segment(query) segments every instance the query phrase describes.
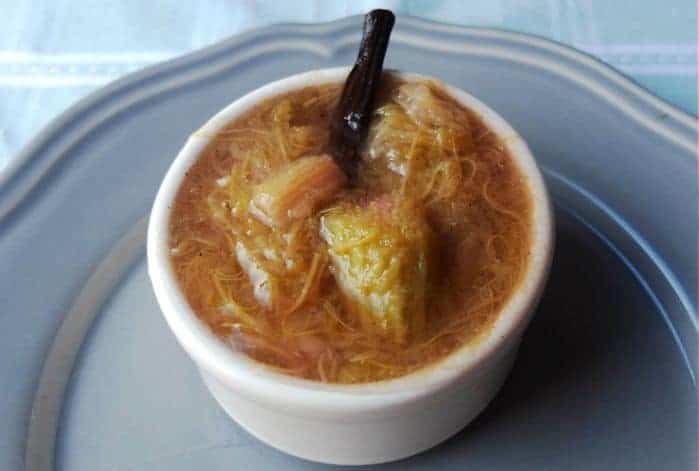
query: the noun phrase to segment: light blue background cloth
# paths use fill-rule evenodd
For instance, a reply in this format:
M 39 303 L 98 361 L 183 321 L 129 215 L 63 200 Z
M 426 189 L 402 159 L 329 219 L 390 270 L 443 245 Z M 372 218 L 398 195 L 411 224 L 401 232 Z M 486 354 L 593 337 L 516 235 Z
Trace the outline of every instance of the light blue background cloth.
M 691 113 L 697 110 L 697 7 L 694 0 L 491 0 L 485 1 L 443 0 L 334 1 L 330 0 L 207 0 L 196 2 L 157 0 L 0 0 L 3 23 L 0 35 L 0 170 L 15 157 L 20 149 L 51 119 L 91 91 L 123 75 L 141 68 L 208 45 L 226 37 L 260 26 L 281 22 L 318 22 L 366 12 L 373 7 L 387 7 L 395 12 L 454 24 L 488 26 L 536 34 L 577 47 L 607 62 L 669 102 Z

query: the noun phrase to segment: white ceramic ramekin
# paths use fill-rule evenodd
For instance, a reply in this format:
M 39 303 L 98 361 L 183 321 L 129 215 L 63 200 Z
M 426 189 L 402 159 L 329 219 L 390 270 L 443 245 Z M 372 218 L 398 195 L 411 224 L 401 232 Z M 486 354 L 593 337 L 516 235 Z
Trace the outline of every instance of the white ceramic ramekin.
M 484 409 L 503 383 L 513 363 L 522 334 L 533 313 L 547 278 L 553 250 L 551 209 L 543 179 L 526 144 L 511 126 L 490 108 L 462 90 L 443 84 L 443 89 L 465 106 L 479 114 L 487 126 L 499 135 L 528 182 L 533 199 L 533 213 L 531 257 L 523 282 L 503 309 L 489 334 L 475 345 L 463 347 L 443 360 L 415 373 L 394 380 L 358 385 L 334 385 L 304 380 L 280 374 L 229 348 L 198 319 L 179 289 L 169 258 L 168 229 L 173 201 L 185 174 L 217 131 L 261 101 L 279 94 L 309 86 L 344 80 L 349 68 L 337 68 L 306 72 L 264 86 L 235 101 L 213 117 L 200 131 L 190 137 L 168 171 L 159 190 L 151 213 L 147 245 L 149 273 L 157 299 L 168 324 L 181 344 L 197 365 L 209 390 L 230 416 L 257 438 L 287 453 L 311 460 L 339 464 L 370 464 L 400 459 L 432 447 L 459 431 Z M 397 73 L 408 80 L 427 78 L 416 74 Z

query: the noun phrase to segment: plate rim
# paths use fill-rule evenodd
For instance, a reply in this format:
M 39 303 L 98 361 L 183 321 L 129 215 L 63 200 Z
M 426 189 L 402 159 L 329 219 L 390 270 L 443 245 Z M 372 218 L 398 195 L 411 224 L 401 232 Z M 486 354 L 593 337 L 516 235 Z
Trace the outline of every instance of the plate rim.
M 128 74 L 86 95 L 50 121 L 23 147 L 17 155 L 0 173 L 0 234 L 12 224 L 13 216 L 27 199 L 29 195 L 46 188 L 41 182 L 64 161 L 62 152 L 54 152 L 52 156 L 41 155 L 55 142 L 70 139 L 60 133 L 70 127 L 90 131 L 125 110 L 116 105 L 101 119 L 95 115 L 105 108 L 99 104 L 126 93 L 123 102 L 138 103 L 139 91 L 150 82 L 197 69 L 203 63 L 211 64 L 222 60 L 234 63 L 240 59 L 236 51 L 245 49 L 250 44 L 273 36 L 298 35 L 303 40 L 314 39 L 320 34 L 335 36 L 325 45 L 306 45 L 322 56 L 331 57 L 334 52 L 348 43 L 346 34 L 350 34 L 352 44 L 359 35 L 356 26 L 361 21 L 362 15 L 354 15 L 326 22 L 312 23 L 278 23 L 254 29 L 227 38 L 205 47 Z M 465 26 L 424 19 L 408 15 L 400 15 L 394 38 L 395 42 L 405 41 L 409 36 L 442 34 L 461 40 L 471 37 L 481 37 L 554 57 L 552 63 L 569 70 L 569 78 L 582 84 L 587 81 L 593 86 L 606 91 L 608 104 L 628 115 L 631 111 L 647 121 L 646 127 L 661 135 L 675 145 L 679 142 L 670 135 L 684 134 L 682 146 L 690 157 L 687 162 L 696 167 L 696 150 L 697 118 L 651 92 L 623 73 L 584 51 L 542 36 L 493 27 Z M 178 82 L 180 86 L 196 81 L 201 74 L 196 74 Z M 539 67 L 551 70 L 555 67 L 539 61 Z M 85 132 L 75 137 L 69 147 L 84 137 Z M 439 44 L 432 44 L 432 48 L 442 48 L 442 52 L 449 51 Z M 167 91 L 160 88 L 155 91 Z
M 69 142 L 64 148 L 69 149 L 85 137 L 84 128 L 89 132 L 99 131 L 104 121 L 100 121 L 100 111 L 104 106 L 108 112 L 103 119 L 110 121 L 125 111 L 110 100 L 122 93 L 128 96 L 135 95 L 134 105 L 161 93 L 161 88 L 153 87 L 151 81 L 163 76 L 174 78 L 182 74 L 194 74 L 186 78 L 185 84 L 196 84 L 201 78 L 220 74 L 220 68 L 211 68 L 209 63 L 218 61 L 231 51 L 253 47 L 256 41 L 267 41 L 276 36 L 303 34 L 311 41 L 322 39 L 324 34 L 335 35 L 330 37 L 332 45 L 326 50 L 331 52 L 350 44 L 346 40 L 355 29 L 361 17 L 355 16 L 327 23 L 313 24 L 286 23 L 268 26 L 229 39 L 128 75 L 92 92 L 52 120 L 28 145 L 19 155 L 27 160 L 18 164 L 15 173 L 27 172 L 35 174 L 36 180 L 29 185 L 24 194 L 18 195 L 22 187 L 8 189 L 7 194 L 18 196 L 16 208 L 33 195 L 35 189 L 40 189 L 38 196 L 44 198 L 49 195 L 55 184 L 47 185 L 41 189 L 39 183 L 45 180 L 54 169 L 53 165 L 64 165 L 72 159 L 62 159 L 63 152 L 55 151 L 56 134 L 68 126 Z M 438 30 L 436 34 L 451 34 L 450 28 L 456 28 L 456 35 L 467 34 L 490 35 L 494 38 L 514 40 L 528 48 L 533 47 L 531 41 L 541 41 L 572 52 L 575 56 L 582 55 L 594 62 L 624 83 L 636 88 L 640 97 L 651 102 L 648 106 L 668 107 L 679 116 L 669 118 L 669 122 L 676 118 L 675 125 L 686 128 L 686 132 L 696 132 L 696 126 L 691 115 L 655 96 L 619 72 L 595 58 L 573 48 L 544 38 L 492 28 L 466 27 L 451 25 L 404 16 L 400 21 L 407 23 L 406 32 L 412 33 L 412 27 L 419 27 L 418 33 L 430 36 L 434 27 Z M 3 214 L 4 174 L 0 171 L 0 223 L 7 221 L 5 225 L 0 224 L 0 240 L 10 225 L 23 223 L 12 215 L 24 213 L 24 207 L 20 211 Z M 689 153 L 678 155 L 678 159 L 684 164 L 696 165 L 696 156 L 692 151 L 691 158 L 685 158 Z M 48 161 L 49 167 L 42 170 L 38 158 Z M 17 175 L 13 174 L 6 177 L 7 183 Z M 203 73 L 195 73 L 202 65 L 205 69 Z M 352 34 L 350 39 L 354 40 L 358 35 Z M 145 91 L 138 92 L 143 85 Z M 232 66 L 222 68 L 227 71 Z M 78 134 L 70 134 L 77 129 Z M 99 260 L 106 258 L 104 253 Z

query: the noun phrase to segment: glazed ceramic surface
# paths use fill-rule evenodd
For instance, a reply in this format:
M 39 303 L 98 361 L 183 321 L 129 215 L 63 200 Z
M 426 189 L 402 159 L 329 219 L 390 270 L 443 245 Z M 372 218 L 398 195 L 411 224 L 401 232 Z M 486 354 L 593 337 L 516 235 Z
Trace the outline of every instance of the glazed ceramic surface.
M 435 76 L 484 100 L 522 134 L 541 166 L 554 202 L 557 223 L 556 250 L 549 283 L 536 314 L 525 335 L 511 375 L 489 408 L 465 430 L 433 450 L 385 467 L 399 469 L 668 469 L 696 468 L 696 147 L 696 120 L 654 97 L 604 65 L 583 54 L 542 39 L 500 31 L 454 27 L 400 17 L 396 26 L 386 66 Z M 311 26 L 284 25 L 258 30 L 120 80 L 82 101 L 42 131 L 0 178 L 0 373 L 3 388 L 0 397 L 0 469 L 65 470 L 134 469 L 293 469 L 324 468 L 273 450 L 237 427 L 209 396 L 194 366 L 166 328 L 145 272 L 145 221 L 160 181 L 190 132 L 226 104 L 263 84 L 302 71 L 351 63 L 357 48 L 361 18 L 355 17 L 337 22 Z
M 503 307 L 490 331 L 477 342 L 465 345 L 444 359 L 414 373 L 388 381 L 357 385 L 322 384 L 277 373 L 239 352 L 235 352 L 204 325 L 190 307 L 178 284 L 170 257 L 169 229 L 175 199 L 190 168 L 220 130 L 261 103 L 296 90 L 344 81 L 349 71 L 349 66 L 309 71 L 267 84 L 227 106 L 191 135 L 169 169 L 160 187 L 150 216 L 147 240 L 148 271 L 156 297 L 167 322 L 180 343 L 198 366 L 210 391 L 228 414 L 250 433 L 264 442 L 293 455 L 322 463 L 359 465 L 389 462 L 408 457 L 432 447 L 458 432 L 483 410 L 502 385 L 513 363 L 522 335 L 538 303 L 549 272 L 553 250 L 553 225 L 551 205 L 541 173 L 525 142 L 504 119 L 475 97 L 444 83 L 438 85 L 454 99 L 473 112 L 497 135 L 529 185 L 533 209 L 528 264 L 521 283 Z M 427 76 L 394 71 L 399 80 L 439 82 Z

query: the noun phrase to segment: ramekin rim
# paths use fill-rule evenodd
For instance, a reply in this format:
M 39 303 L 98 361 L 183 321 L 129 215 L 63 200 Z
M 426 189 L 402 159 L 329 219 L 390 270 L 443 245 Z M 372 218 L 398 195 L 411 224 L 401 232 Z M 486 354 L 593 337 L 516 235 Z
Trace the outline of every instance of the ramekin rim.
M 169 168 L 160 186 L 151 212 L 147 240 L 148 270 L 161 311 L 179 341 L 196 362 L 228 385 L 251 397 L 258 397 L 290 405 L 321 408 L 336 407 L 342 410 L 363 410 L 401 403 L 429 395 L 470 374 L 478 375 L 478 366 L 490 357 L 496 355 L 507 340 L 521 334 L 533 312 L 546 281 L 553 253 L 553 214 L 544 181 L 534 158 L 525 142 L 506 120 L 488 106 L 463 90 L 424 75 L 392 70 L 400 78 L 408 80 L 429 80 L 435 82 L 452 97 L 480 116 L 484 123 L 499 136 L 522 173 L 527 179 L 533 203 L 532 242 L 527 270 L 520 284 L 501 311 L 488 333 L 472 345 L 466 345 L 427 367 L 394 379 L 353 385 L 331 384 L 296 378 L 279 372 L 229 348 L 196 316 L 179 288 L 170 260 L 168 243 L 170 215 L 174 199 L 187 171 L 217 132 L 225 125 L 263 100 L 304 87 L 340 81 L 350 70 L 346 67 L 314 70 L 290 76 L 267 84 L 234 101 L 213 116 L 197 131 L 191 135 Z

